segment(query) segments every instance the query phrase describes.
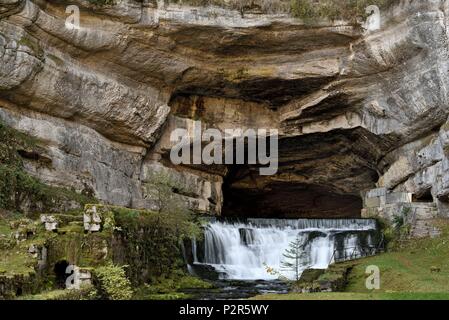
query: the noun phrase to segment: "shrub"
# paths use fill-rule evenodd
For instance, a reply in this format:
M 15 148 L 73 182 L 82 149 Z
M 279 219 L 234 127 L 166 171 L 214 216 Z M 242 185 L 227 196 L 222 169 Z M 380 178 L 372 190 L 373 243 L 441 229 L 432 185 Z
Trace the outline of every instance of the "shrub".
M 151 183 L 147 185 L 148 198 L 154 202 L 156 208 L 152 211 L 127 209 L 111 207 L 117 229 L 116 238 L 126 248 L 120 258 L 123 263 L 132 262 L 128 274 L 134 283 L 145 282 L 156 276 L 170 275 L 172 271 L 184 265 L 181 248 L 184 240 L 194 237 L 201 238 L 202 234 L 199 224 L 195 219 L 195 215 L 187 208 L 187 204 L 178 193 L 185 192 L 175 178 L 165 173 L 153 172 Z
M 98 268 L 94 272 L 96 285 L 98 294 L 101 299 L 114 300 L 128 300 L 132 298 L 133 292 L 131 288 L 131 283 L 126 276 L 125 270 L 125 266 L 117 266 L 111 263 L 104 266 Z
M 123 254 L 122 261 L 132 261 L 132 266 L 128 271 L 131 278 L 136 283 L 149 280 L 153 276 L 169 275 L 174 270 L 183 265 L 181 250 L 181 244 L 184 239 L 198 233 L 199 228 L 190 216 L 172 214 L 146 211 L 129 210 L 125 213 L 123 209 L 118 211 L 113 209 L 116 225 L 119 229 L 116 233 L 117 238 L 125 247 Z

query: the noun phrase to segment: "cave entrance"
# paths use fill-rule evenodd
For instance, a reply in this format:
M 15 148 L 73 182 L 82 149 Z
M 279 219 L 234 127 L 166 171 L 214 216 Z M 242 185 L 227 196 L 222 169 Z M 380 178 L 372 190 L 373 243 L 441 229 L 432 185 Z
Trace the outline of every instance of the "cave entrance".
M 233 172 L 224 180 L 223 190 L 224 201 L 223 206 L 222 215 L 228 217 L 278 218 L 359 218 L 363 203 L 361 197 L 355 195 L 339 193 L 326 186 L 300 183 L 280 182 L 272 182 L 265 184 L 262 182 L 245 175 L 243 171 Z
M 431 188 L 428 189 L 427 189 L 423 192 L 418 194 L 414 194 L 412 198 L 412 201 L 415 202 L 426 202 L 430 203 L 435 201 L 431 192 Z
M 55 284 L 57 288 L 63 289 L 66 288 L 66 280 L 68 276 L 66 273 L 67 268 L 70 264 L 65 260 L 61 260 L 56 263 L 54 267 L 55 280 Z
M 360 191 L 374 188 L 379 176 L 376 167 L 383 153 L 382 148 L 388 148 L 388 143 L 375 148 L 377 137 L 360 128 L 350 130 L 336 130 L 319 133 L 279 138 L 278 170 L 274 176 L 261 176 L 258 169 L 254 166 L 236 165 L 227 167 L 228 173 L 224 179 L 223 192 L 224 200 L 222 214 L 226 216 L 261 217 L 274 218 L 357 218 L 361 216 L 362 202 Z

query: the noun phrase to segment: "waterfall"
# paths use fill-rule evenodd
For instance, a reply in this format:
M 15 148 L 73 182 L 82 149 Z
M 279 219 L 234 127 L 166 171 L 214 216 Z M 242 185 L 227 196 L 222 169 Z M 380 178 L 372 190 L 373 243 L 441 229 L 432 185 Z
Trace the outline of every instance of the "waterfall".
M 279 275 L 269 274 L 266 269 L 266 265 L 278 271 L 284 276 L 292 278 L 295 273 L 291 270 L 285 269 L 282 263 L 288 260 L 284 255 L 290 243 L 297 239 L 301 244 L 300 267 L 301 272 L 307 268 L 325 268 L 337 258 L 339 261 L 362 256 L 367 248 L 374 247 L 377 243 L 376 221 L 369 219 L 299 219 L 295 220 L 277 219 L 248 219 L 244 221 L 210 221 L 204 228 L 204 239 L 200 242 L 193 239 L 192 247 L 193 266 L 205 266 L 212 267 L 222 279 L 249 280 L 268 280 L 277 279 Z

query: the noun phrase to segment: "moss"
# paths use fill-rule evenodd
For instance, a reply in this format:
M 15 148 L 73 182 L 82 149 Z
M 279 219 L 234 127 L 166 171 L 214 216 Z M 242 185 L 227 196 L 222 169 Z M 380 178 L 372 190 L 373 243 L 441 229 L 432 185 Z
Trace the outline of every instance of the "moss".
M 59 234 L 53 237 L 46 242 L 48 249 L 48 258 L 49 266 L 54 265 L 57 261 L 65 260 L 72 264 L 82 267 L 91 267 L 100 266 L 107 262 L 109 257 L 110 237 L 100 233 L 90 234 L 85 234 L 74 231 L 74 228 L 68 228 L 64 234 Z
M 18 166 L 22 165 L 22 158 L 19 153 L 19 151 L 24 151 L 29 153 L 33 153 L 39 151 L 37 145 L 37 140 L 27 135 L 8 126 L 0 120 L 0 163 L 7 164 L 13 166 Z
M 87 285 L 80 288 L 80 290 L 68 290 L 64 289 L 50 290 L 45 291 L 38 294 L 30 295 L 26 295 L 21 297 L 17 300 L 92 300 L 96 298 L 96 291 L 94 287 L 90 285 Z
M 175 3 L 188 5 L 195 6 L 217 6 L 222 7 L 233 10 L 238 10 L 243 16 L 247 12 L 252 10 L 260 12 L 269 13 L 288 13 L 290 10 L 290 0 L 170 0 L 171 3 Z
M 32 50 L 36 56 L 36 57 L 40 57 L 43 55 L 43 51 L 40 46 L 39 43 L 39 41 L 35 39 L 28 36 L 22 36 L 22 37 L 18 42 L 19 45 L 25 46 Z
M 126 209 L 114 207 L 110 207 L 114 216 L 115 226 L 114 239 L 121 248 L 121 252 L 117 252 L 114 261 L 124 263 L 130 262 L 130 267 L 127 271 L 134 284 L 148 281 L 151 276 L 167 275 L 183 264 L 180 246 L 183 240 L 199 233 L 200 229 L 189 214 L 182 212 L 158 212 Z
M 273 294 L 262 295 L 251 298 L 253 300 L 449 300 L 449 293 L 445 292 L 437 293 L 421 293 L 407 292 L 385 293 L 379 293 L 375 292 L 369 293 L 361 293 L 343 292 L 333 293 L 326 292 L 324 293 L 320 293 L 300 294 L 296 293 L 279 295 Z
M 61 228 L 58 228 L 58 233 L 64 233 L 62 234 L 69 233 L 84 233 L 84 226 L 82 225 L 70 223 L 70 224 Z
M 34 267 L 37 261 L 31 257 L 28 253 L 15 248 L 11 250 L 1 250 L 0 255 L 2 258 L 0 261 L 0 273 L 4 276 L 11 276 L 19 274 L 24 275 L 34 274 L 35 272 Z
M 292 0 L 291 5 L 291 12 L 294 17 L 297 17 L 309 22 L 318 19 L 324 19 L 335 20 L 339 19 L 354 20 L 359 17 L 366 18 L 365 8 L 371 5 L 377 5 L 381 10 L 386 8 L 396 1 L 394 0 L 342 0 L 338 1 L 328 0 L 313 1 L 309 0 Z
M 185 275 L 187 276 L 182 276 L 181 278 L 176 281 L 177 289 L 177 290 L 196 289 L 209 289 L 214 287 L 211 283 L 196 277 Z
M 276 74 L 276 68 L 272 66 L 261 66 L 259 67 L 254 67 L 248 70 L 248 76 L 263 77 L 265 77 L 270 78 L 275 76 Z
M 211 285 L 196 278 L 188 277 L 177 277 L 179 270 L 184 267 L 179 246 L 181 240 L 189 233 L 192 222 L 184 219 L 185 217 L 156 212 L 103 205 L 86 205 L 85 210 L 92 210 L 94 206 L 102 218 L 103 226 L 101 232 L 85 233 L 81 214 L 53 214 L 59 224 L 57 233 L 46 231 L 42 223 L 26 218 L 0 220 L 6 238 L 11 240 L 16 232 L 22 234 L 20 242 L 12 241 L 10 245 L 0 246 L 0 252 L 3 259 L 0 271 L 4 274 L 15 276 L 27 276 L 30 271 L 33 275 L 38 261 L 28 253 L 28 249 L 31 245 L 47 249 L 47 260 L 46 267 L 42 270 L 43 278 L 34 283 L 51 291 L 50 296 L 32 297 L 37 299 L 53 299 L 52 293 L 59 294 L 50 289 L 55 289 L 55 280 L 54 267 L 58 262 L 65 261 L 83 268 L 101 268 L 113 260 L 116 266 L 130 265 L 126 270 L 127 276 L 132 278 L 137 287 L 147 280 L 157 285 L 159 289 L 150 294 L 166 294 L 165 298 L 169 298 L 174 291 L 177 298 L 187 296 L 178 290 L 201 287 L 206 288 Z M 18 281 L 8 284 L 10 291 L 10 297 Z M 176 281 L 170 280 L 171 284 L 160 279 L 169 279 L 177 276 Z M 160 290 L 164 286 L 177 289 Z M 27 290 L 27 293 L 35 293 L 35 290 Z
M 91 3 L 95 5 L 100 6 L 113 5 L 117 2 L 114 0 L 87 0 Z
M 196 6 L 208 6 L 213 5 L 240 11 L 243 17 L 246 12 L 253 10 L 265 13 L 289 13 L 294 17 L 302 19 L 307 23 L 312 23 L 319 19 L 325 19 L 332 20 L 341 19 L 354 20 L 358 17 L 366 18 L 365 8 L 371 5 L 377 5 L 381 10 L 386 8 L 399 0 L 317 0 L 226 0 L 172 0 L 169 2 L 186 4 Z
M 10 236 L 12 231 L 10 225 L 9 227 L 9 223 L 4 219 L 0 217 L 0 237 L 8 237 Z
M 188 299 L 193 297 L 187 291 L 197 289 L 209 289 L 214 288 L 212 284 L 201 279 L 179 272 L 179 273 L 169 278 L 162 278 L 154 279 L 152 283 L 141 286 L 137 289 L 132 299 L 141 300 L 173 300 Z
M 223 68 L 218 69 L 218 74 L 225 80 L 229 82 L 233 82 L 236 83 L 240 82 L 249 78 L 249 72 L 247 68 L 240 68 L 236 70 L 226 70 Z

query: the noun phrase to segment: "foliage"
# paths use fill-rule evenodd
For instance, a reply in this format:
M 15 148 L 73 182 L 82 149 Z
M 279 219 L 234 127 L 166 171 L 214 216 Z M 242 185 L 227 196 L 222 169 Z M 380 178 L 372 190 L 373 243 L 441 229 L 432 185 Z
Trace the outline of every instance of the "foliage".
M 191 221 L 187 220 L 183 217 L 178 217 L 165 213 L 158 213 L 146 211 L 138 212 L 136 210 L 137 216 L 133 217 L 116 214 L 115 218 L 117 225 L 121 230 L 122 241 L 126 248 L 124 255 L 126 261 L 133 261 L 132 268 L 130 272 L 135 281 L 148 279 L 136 279 L 142 276 L 142 270 L 147 270 L 149 275 L 159 275 L 168 274 L 182 264 L 180 246 L 182 240 L 192 232 L 196 227 Z
M 18 150 L 32 151 L 36 146 L 36 140 L 28 136 L 27 135 L 9 127 L 0 120 L 0 135 L 1 139 L 0 146 L 0 163 L 4 163 L 12 165 L 20 166 L 22 163 L 22 159 L 18 153 Z
M 111 263 L 107 264 L 107 265 L 96 268 L 94 272 L 97 285 L 98 294 L 101 299 L 116 300 L 128 300 L 132 298 L 133 292 L 131 288 L 131 282 L 126 276 L 125 270 L 125 266 L 117 266 Z
M 412 292 L 390 292 L 386 293 L 382 292 L 361 293 L 343 292 L 321 292 L 319 293 L 296 293 L 279 295 L 273 294 L 262 295 L 251 298 L 254 300 L 449 300 L 449 293 L 445 292 L 430 293 Z
M 288 300 L 402 300 L 416 300 L 449 299 L 449 258 L 449 219 L 428 221 L 442 231 L 441 236 L 434 238 L 410 239 L 400 251 L 388 252 L 375 256 L 361 259 L 356 261 L 355 265 L 351 270 L 348 277 L 348 283 L 344 292 L 277 295 L 265 295 L 254 298 L 271 300 L 275 299 Z M 367 276 L 366 272 L 367 266 L 379 266 L 381 279 L 380 290 L 373 291 L 366 288 L 365 284 Z M 343 263 L 341 265 L 355 264 L 351 261 Z M 436 266 L 440 272 L 431 272 Z
M 233 82 L 237 83 L 242 81 L 248 78 L 249 76 L 249 72 L 247 68 L 240 68 L 234 71 L 228 71 L 223 68 L 218 69 L 218 74 L 225 80 L 229 82 Z
M 208 6 L 212 5 L 240 11 L 242 15 L 247 11 L 251 10 L 255 10 L 267 13 L 274 13 L 289 12 L 290 8 L 290 0 L 170 0 L 170 2 L 174 3 L 190 5 L 195 6 Z
M 162 277 L 155 279 L 150 283 L 140 287 L 136 292 L 133 298 L 139 300 L 173 300 L 190 298 L 191 297 L 182 290 L 197 289 L 209 289 L 213 287 L 212 284 L 201 279 L 185 274 L 183 272 L 179 272 L 168 278 Z
M 157 276 L 170 274 L 175 269 L 183 265 L 182 256 L 180 248 L 184 240 L 194 237 L 201 237 L 201 229 L 193 214 L 175 191 L 180 192 L 179 184 L 167 174 L 159 173 L 153 173 L 152 183 L 148 188 L 151 198 L 156 204 L 156 209 L 152 211 L 112 208 L 115 223 L 122 241 L 128 249 L 124 253 L 124 261 L 133 261 L 132 267 L 129 271 L 132 280 L 136 282 L 146 281 L 153 275 Z M 146 275 L 146 279 L 140 278 Z M 142 270 L 148 271 L 143 274 Z
M 318 1 L 304 0 L 292 0 L 291 5 L 292 15 L 299 18 L 309 21 L 313 19 L 328 19 L 332 20 L 343 19 L 353 20 L 359 17 L 366 18 L 365 8 L 371 5 L 377 5 L 381 10 L 394 1 L 395 0 L 341 0 L 337 1 L 331 0 L 322 0 Z
M 342 19 L 354 20 L 358 17 L 366 17 L 365 8 L 371 5 L 377 5 L 380 9 L 384 9 L 398 0 L 307 0 L 170 0 L 174 3 L 181 3 L 196 6 L 205 6 L 214 5 L 240 11 L 243 16 L 246 11 L 254 10 L 266 13 L 289 13 L 293 16 L 304 20 L 308 22 L 319 19 L 327 19 L 331 20 Z
M 87 0 L 91 3 L 98 6 L 113 5 L 117 2 L 114 0 Z
M 392 238 L 393 238 L 391 243 L 395 245 L 394 241 L 405 239 L 409 234 L 410 233 L 411 225 L 409 221 L 409 214 L 411 210 L 411 208 L 404 207 L 399 215 L 394 215 L 392 221 L 392 230 L 393 234 Z
M 95 300 L 97 297 L 97 292 L 94 286 L 85 284 L 81 286 L 80 290 L 73 290 L 61 289 L 46 291 L 33 295 L 26 295 L 18 298 L 18 300 L 65 300 L 63 301 L 72 300 Z
M 299 280 L 301 274 L 301 270 L 305 267 L 300 261 L 304 261 L 304 256 L 306 253 L 303 242 L 301 238 L 298 234 L 294 241 L 291 242 L 283 255 L 285 259 L 281 264 L 282 268 L 287 269 L 285 270 L 293 271 L 295 275 L 295 280 Z
M 301 271 L 307 266 L 304 263 L 307 253 L 304 249 L 305 244 L 298 233 L 296 238 L 291 242 L 288 247 L 283 254 L 284 259 L 281 263 L 281 270 L 289 272 L 293 272 L 294 276 L 295 276 L 294 280 L 298 281 L 301 275 Z M 278 275 L 280 280 L 288 281 L 292 280 L 280 271 L 266 265 L 265 266 L 266 270 L 268 274 L 274 275 Z
M 449 282 L 447 281 L 449 274 L 449 220 L 437 220 L 435 221 L 429 221 L 442 231 L 442 236 L 434 238 L 412 239 L 407 240 L 400 249 L 369 258 L 358 260 L 356 266 L 352 269 L 349 279 L 349 284 L 346 291 L 359 292 L 368 292 L 364 282 L 366 278 L 365 270 L 368 265 L 375 265 L 379 267 L 381 274 L 381 292 L 447 292 L 449 289 Z M 440 268 L 440 272 L 432 272 L 432 267 Z

